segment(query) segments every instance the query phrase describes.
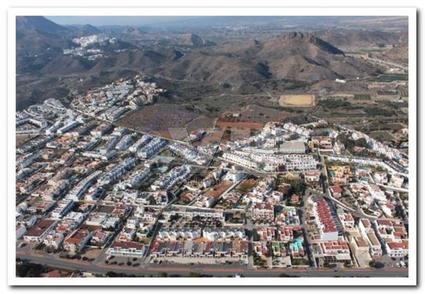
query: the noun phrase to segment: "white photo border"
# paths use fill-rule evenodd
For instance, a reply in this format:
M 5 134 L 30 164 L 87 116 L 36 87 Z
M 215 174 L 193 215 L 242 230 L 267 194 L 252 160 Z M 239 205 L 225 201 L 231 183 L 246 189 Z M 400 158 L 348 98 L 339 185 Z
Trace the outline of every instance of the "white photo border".
M 8 210 L 8 284 L 12 286 L 417 286 L 417 281 L 417 172 L 417 8 L 387 8 L 383 7 L 371 8 L 339 8 L 317 7 L 302 8 L 268 7 L 170 7 L 99 7 L 17 8 L 10 8 L 8 12 L 8 125 L 8 192 L 7 196 Z M 15 201 L 16 195 L 16 173 L 15 169 L 16 131 L 15 115 L 16 108 L 16 17 L 29 15 L 56 16 L 203 16 L 408 16 L 408 74 L 409 98 L 408 103 L 409 157 L 409 262 L 408 277 L 299 277 L 295 278 L 287 277 L 282 278 L 274 277 L 250 277 L 236 278 L 214 277 L 203 278 L 175 277 L 162 278 L 158 277 L 90 278 L 26 278 L 16 277 Z

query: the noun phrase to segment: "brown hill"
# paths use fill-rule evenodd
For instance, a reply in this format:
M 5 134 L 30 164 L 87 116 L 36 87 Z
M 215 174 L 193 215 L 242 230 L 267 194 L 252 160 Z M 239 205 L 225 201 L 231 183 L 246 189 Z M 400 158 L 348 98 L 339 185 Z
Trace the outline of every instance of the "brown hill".
M 277 38 L 260 42 L 252 40 L 240 43 L 227 43 L 209 50 L 195 50 L 188 53 L 177 61 L 162 67 L 161 74 L 167 77 L 183 80 L 189 80 L 210 83 L 230 83 L 234 88 L 266 80 L 292 80 L 310 82 L 340 78 L 352 78 L 366 76 L 374 73 L 376 69 L 369 65 L 350 57 L 345 56 L 341 50 L 311 34 L 301 33 L 289 33 Z
M 408 48 L 407 44 L 403 44 L 401 45 L 395 46 L 390 49 L 387 50 L 382 53 L 382 57 L 394 62 L 407 65 L 408 63 Z
M 356 30 L 329 30 L 325 31 L 316 32 L 315 35 L 324 40 L 334 45 L 339 46 L 346 48 L 373 47 L 384 45 L 393 44 L 397 44 L 406 41 L 407 33 L 393 32 L 376 31 Z
M 63 48 L 72 42 L 66 37 L 70 30 L 46 19 L 46 18 L 39 16 L 18 16 L 16 19 L 16 32 L 17 56 L 23 55 L 44 54 L 48 51 L 62 51 Z

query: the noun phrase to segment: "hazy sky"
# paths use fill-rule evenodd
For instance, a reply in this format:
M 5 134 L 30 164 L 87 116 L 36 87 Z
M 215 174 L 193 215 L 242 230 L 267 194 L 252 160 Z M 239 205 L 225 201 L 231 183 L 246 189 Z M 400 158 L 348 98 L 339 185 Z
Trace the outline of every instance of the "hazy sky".
M 45 17 L 59 24 L 66 25 L 71 25 L 75 24 L 79 25 L 86 24 L 90 24 L 95 26 L 108 25 L 143 25 L 163 23 L 166 22 L 183 20 L 196 17 L 197 16 L 47 16 Z
M 372 29 L 374 30 L 379 29 L 384 30 L 407 27 L 407 17 L 358 16 L 48 16 L 47 18 L 61 25 L 80 25 L 89 24 L 94 26 L 111 25 L 140 26 L 147 26 L 165 29 L 182 27 L 201 28 L 220 26 L 232 26 L 269 25 L 304 28 L 327 28 L 334 27 Z

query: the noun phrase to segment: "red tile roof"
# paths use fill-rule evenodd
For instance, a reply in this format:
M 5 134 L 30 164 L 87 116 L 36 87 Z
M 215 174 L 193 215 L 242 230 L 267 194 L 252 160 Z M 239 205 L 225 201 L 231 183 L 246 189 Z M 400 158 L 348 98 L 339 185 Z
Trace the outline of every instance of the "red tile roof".
M 54 220 L 47 219 L 43 219 L 39 221 L 38 221 L 34 226 L 30 228 L 26 234 L 26 236 L 31 236 L 36 237 L 40 236 L 50 228 L 55 222 Z
M 408 241 L 406 240 L 401 241 L 403 242 L 389 242 L 387 243 L 388 247 L 392 250 L 401 250 L 408 249 Z
M 331 186 L 330 188 L 333 194 L 334 193 L 342 193 L 343 190 L 342 189 L 340 186 L 336 185 L 337 186 Z
M 115 241 L 111 247 L 115 248 L 132 249 L 142 250 L 145 246 L 144 244 L 136 242 L 130 241 Z M 154 244 L 155 248 L 156 248 L 157 244 Z
M 325 199 L 320 199 L 317 203 L 317 207 L 316 207 L 320 222 L 323 226 L 323 232 L 333 232 L 337 231 L 335 222 L 331 214 L 331 212 L 328 204 Z

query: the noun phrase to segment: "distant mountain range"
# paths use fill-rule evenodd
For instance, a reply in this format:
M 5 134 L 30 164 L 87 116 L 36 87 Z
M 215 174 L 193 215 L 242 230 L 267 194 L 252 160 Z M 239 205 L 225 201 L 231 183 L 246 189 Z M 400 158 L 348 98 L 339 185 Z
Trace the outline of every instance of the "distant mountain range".
M 164 16 L 160 17 L 144 16 L 109 16 L 105 17 L 87 16 L 80 17 L 76 16 L 68 17 L 59 17 L 49 17 L 61 23 L 74 24 L 78 23 L 83 24 L 90 23 L 97 26 L 102 26 L 117 27 L 119 23 L 123 26 L 141 27 L 150 29 L 167 31 L 171 30 L 176 31 L 182 30 L 193 31 L 199 29 L 224 28 L 237 29 L 245 27 L 265 27 L 296 28 L 303 31 L 313 30 L 334 29 L 361 29 L 385 31 L 393 31 L 407 28 L 407 17 L 403 16 L 173 16 Z
M 366 45 L 391 44 L 404 41 L 402 35 L 390 32 L 351 31 L 347 33 L 334 30 L 313 32 L 284 32 L 278 36 L 273 36 L 259 40 L 250 39 L 228 40 L 218 43 L 211 42 L 192 32 L 184 33 L 174 33 L 171 37 L 161 38 L 161 33 L 156 40 L 144 40 L 145 33 L 141 28 L 127 27 L 99 28 L 89 25 L 61 26 L 41 16 L 17 17 L 16 25 L 17 49 L 17 72 L 38 79 L 52 76 L 56 78 L 79 75 L 97 80 L 102 75 L 129 71 L 140 72 L 171 81 L 182 81 L 202 85 L 211 85 L 223 87 L 228 91 L 245 92 L 258 91 L 271 82 L 292 81 L 310 84 L 323 80 L 350 79 L 378 74 L 379 70 L 370 64 L 346 55 L 338 46 Z M 99 49 L 104 53 L 103 57 L 89 60 L 80 55 L 64 55 L 63 50 L 75 47 L 72 38 L 102 33 L 116 37 L 115 42 L 90 45 L 92 49 Z M 60 86 L 52 82 L 51 87 L 59 87 L 62 94 L 67 86 L 62 81 Z M 22 95 L 35 95 L 26 91 L 18 92 L 18 101 Z M 37 95 L 44 97 L 42 89 L 38 89 Z M 198 21 L 192 18 L 191 22 Z
M 290 80 L 310 82 L 340 78 L 350 78 L 361 77 L 376 73 L 376 69 L 353 58 L 345 56 L 343 51 L 311 34 L 294 32 L 262 42 L 253 40 L 237 43 L 232 42 L 214 47 L 210 50 L 194 50 L 174 62 L 165 64 L 159 71 L 162 76 L 178 79 L 220 84 L 225 83 L 237 88 L 267 80 Z
M 350 30 L 330 30 L 314 32 L 316 36 L 326 41 L 331 43 L 336 46 L 341 46 L 345 48 L 350 47 L 357 47 L 355 48 L 364 47 L 379 46 L 391 44 L 407 43 L 407 32 L 390 32 L 371 30 Z

